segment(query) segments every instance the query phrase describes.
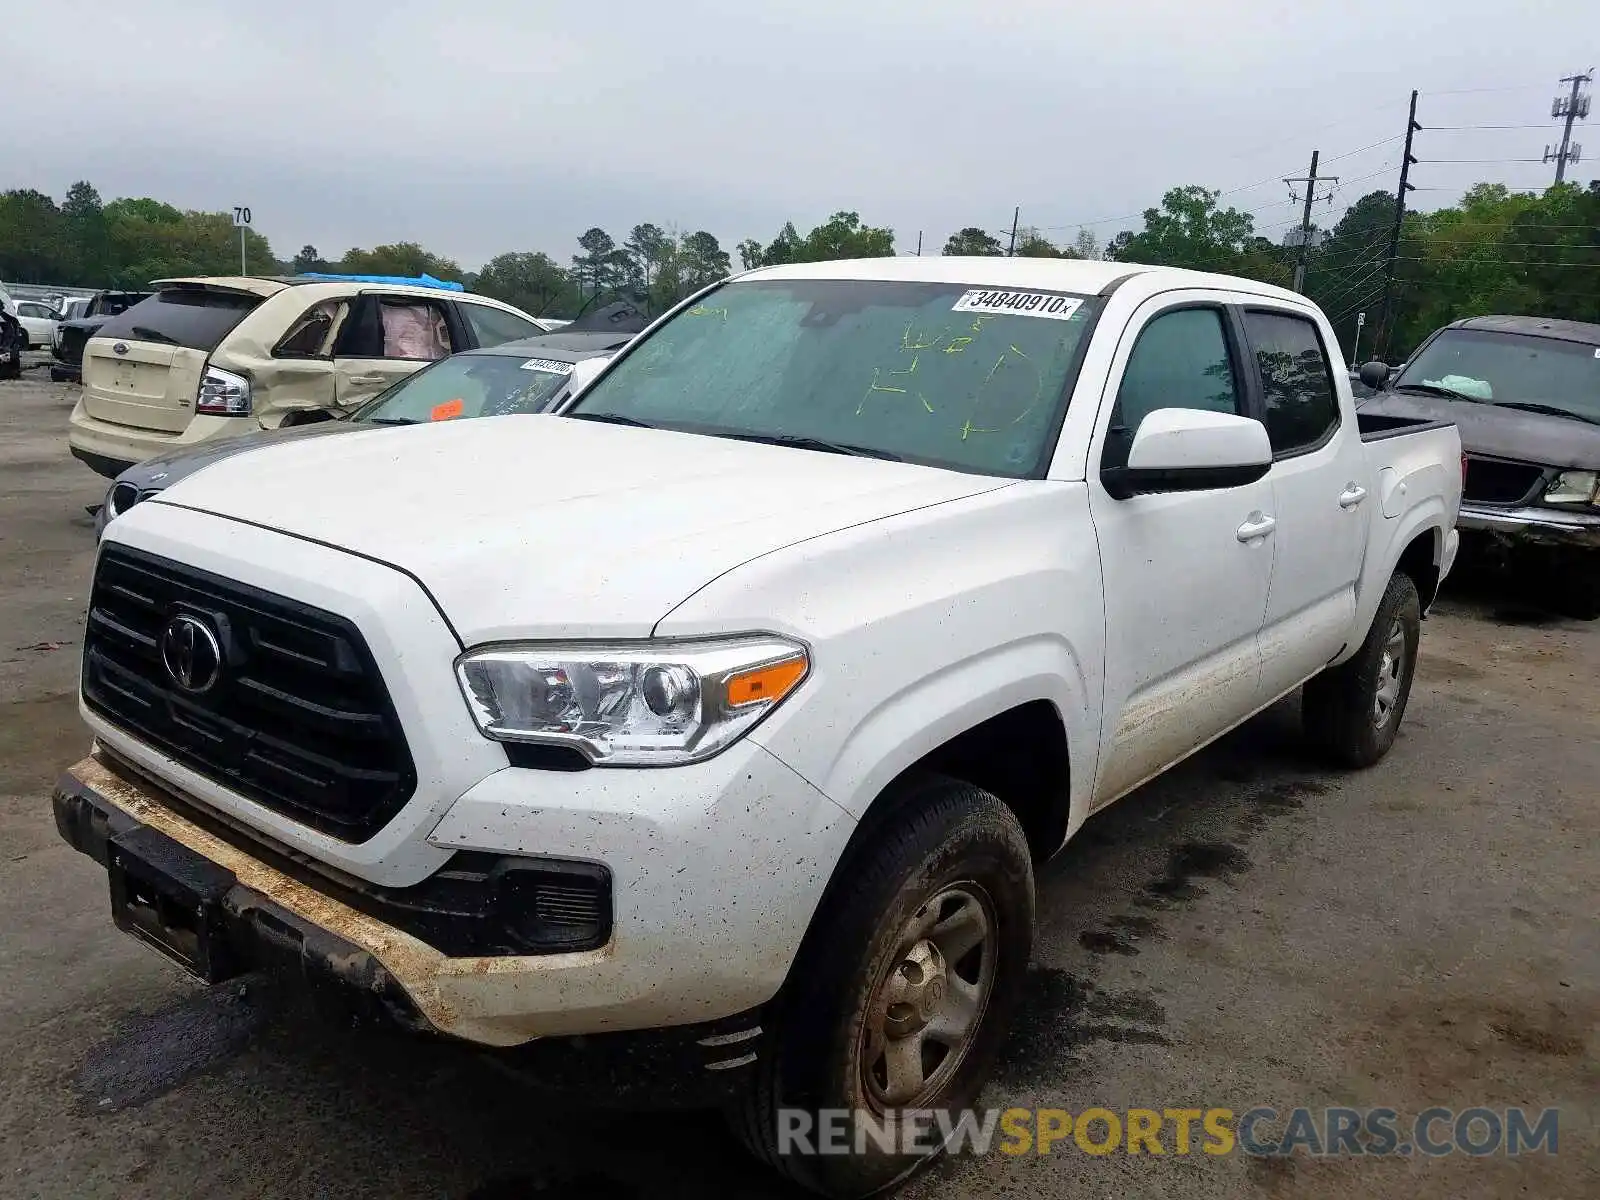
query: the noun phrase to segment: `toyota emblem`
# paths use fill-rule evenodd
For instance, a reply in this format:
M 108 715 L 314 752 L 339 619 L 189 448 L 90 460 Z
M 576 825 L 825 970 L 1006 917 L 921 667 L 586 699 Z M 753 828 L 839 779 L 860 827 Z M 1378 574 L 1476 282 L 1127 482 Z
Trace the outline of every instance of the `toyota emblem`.
M 124 355 L 128 352 L 129 348 L 127 344 L 119 341 L 115 343 L 112 347 L 113 352 L 118 355 Z
M 206 692 L 216 684 L 221 674 L 223 663 L 222 649 L 217 636 L 206 623 L 189 614 L 179 614 L 168 623 L 161 634 L 159 648 L 165 670 L 174 683 L 187 692 L 198 694 Z

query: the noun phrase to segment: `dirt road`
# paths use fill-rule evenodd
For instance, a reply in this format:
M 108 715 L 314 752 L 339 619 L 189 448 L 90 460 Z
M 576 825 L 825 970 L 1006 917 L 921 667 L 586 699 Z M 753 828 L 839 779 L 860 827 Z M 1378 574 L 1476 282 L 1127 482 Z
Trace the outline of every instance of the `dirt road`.
M 1354 776 L 1327 773 L 1302 758 L 1295 709 L 1284 705 L 1093 821 L 1041 878 L 1041 938 L 1026 1008 L 988 1101 L 996 1105 L 1276 1108 L 1561 1106 L 1558 1155 L 1353 1159 L 1087 1155 L 1065 1144 L 1054 1154 L 953 1160 L 908 1189 L 916 1197 L 1541 1197 L 1600 1196 L 1600 920 L 1600 626 L 1537 621 L 1479 595 L 1451 598 L 1426 626 L 1420 676 L 1400 744 L 1380 768 Z M 58 842 L 48 810 L 51 778 L 86 748 L 73 693 L 93 530 L 85 511 L 105 485 L 67 456 L 64 433 L 72 392 L 31 380 L 0 384 L 0 1070 L 0 1195 L 40 1197 L 304 1197 L 588 1200 L 789 1195 L 750 1165 L 710 1115 L 628 1116 L 550 1104 L 468 1052 L 323 1023 L 254 981 L 206 992 L 111 927 L 104 872 Z

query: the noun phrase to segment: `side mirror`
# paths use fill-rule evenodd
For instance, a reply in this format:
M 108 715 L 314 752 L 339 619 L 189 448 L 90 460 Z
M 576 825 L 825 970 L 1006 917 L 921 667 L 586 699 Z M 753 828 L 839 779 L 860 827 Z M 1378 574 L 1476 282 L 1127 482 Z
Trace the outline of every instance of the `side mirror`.
M 1390 370 L 1387 364 L 1374 360 L 1363 364 L 1359 369 L 1358 377 L 1364 385 L 1375 390 L 1382 388 L 1389 378 Z
M 1114 498 L 1126 499 L 1138 494 L 1219 489 L 1244 486 L 1262 479 L 1272 466 L 1272 450 L 1265 427 L 1257 420 L 1229 413 L 1177 408 L 1154 410 L 1141 421 L 1130 447 L 1127 466 L 1102 470 L 1101 483 Z
M 573 365 L 566 393 L 567 402 L 574 399 L 584 391 L 602 371 L 609 362 L 609 357 L 595 357 L 580 360 Z

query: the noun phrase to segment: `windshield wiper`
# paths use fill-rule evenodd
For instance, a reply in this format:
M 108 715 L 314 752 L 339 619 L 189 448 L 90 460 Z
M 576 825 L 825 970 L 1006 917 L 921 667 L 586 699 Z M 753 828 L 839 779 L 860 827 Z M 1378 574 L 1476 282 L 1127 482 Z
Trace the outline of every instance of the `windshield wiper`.
M 1551 405 L 1534 402 L 1501 401 L 1493 402 L 1495 406 L 1548 415 L 1573 419 L 1593 424 L 1600 425 L 1600 418 Z
M 719 432 L 711 435 L 733 439 L 852 456 L 872 458 L 898 462 L 904 461 L 900 456 L 888 451 L 800 435 Z
M 564 413 L 568 418 L 616 424 L 633 427 L 654 429 L 658 427 L 650 423 L 636 418 L 614 413 L 595 413 L 583 411 Z
M 142 340 L 153 341 L 165 344 L 176 345 L 180 344 L 176 338 L 157 330 L 141 325 L 134 325 L 129 327 L 131 333 Z
M 386 426 L 404 426 L 419 423 L 416 419 L 390 417 L 363 418 L 359 423 Z
M 1444 386 L 1428 383 L 1407 383 L 1395 385 L 1391 390 L 1397 392 L 1415 392 L 1434 395 L 1476 403 L 1488 403 L 1485 400 Z

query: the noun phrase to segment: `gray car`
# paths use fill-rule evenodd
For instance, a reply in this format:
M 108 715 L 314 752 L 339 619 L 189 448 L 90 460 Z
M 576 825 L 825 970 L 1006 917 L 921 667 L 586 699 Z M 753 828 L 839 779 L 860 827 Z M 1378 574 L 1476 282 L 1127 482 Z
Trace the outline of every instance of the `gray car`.
M 631 338 L 631 332 L 556 332 L 453 355 L 414 373 L 343 418 L 317 412 L 306 423 L 249 433 L 134 465 L 115 477 L 102 504 L 95 511 L 97 541 L 108 522 L 135 505 L 208 465 L 249 451 L 293 439 L 342 435 L 382 427 L 487 416 L 545 412 L 562 402 L 596 373 L 599 367 Z

